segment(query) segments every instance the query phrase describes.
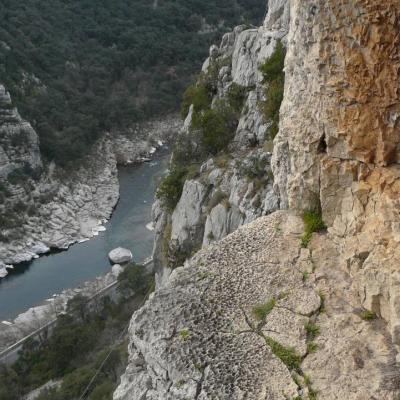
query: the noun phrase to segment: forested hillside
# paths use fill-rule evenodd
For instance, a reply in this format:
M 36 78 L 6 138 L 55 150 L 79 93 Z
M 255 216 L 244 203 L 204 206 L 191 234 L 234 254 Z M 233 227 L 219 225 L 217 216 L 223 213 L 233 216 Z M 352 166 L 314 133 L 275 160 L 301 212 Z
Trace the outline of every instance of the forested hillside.
M 65 165 L 82 157 L 94 141 L 106 131 L 122 130 L 139 121 L 178 109 L 183 88 L 190 82 L 205 56 L 209 45 L 223 33 L 239 23 L 260 23 L 266 0 L 19 0 L 2 0 L 0 7 L 0 82 L 5 84 L 22 116 L 31 122 L 39 135 L 42 154 L 49 160 L 53 159 L 61 165 Z

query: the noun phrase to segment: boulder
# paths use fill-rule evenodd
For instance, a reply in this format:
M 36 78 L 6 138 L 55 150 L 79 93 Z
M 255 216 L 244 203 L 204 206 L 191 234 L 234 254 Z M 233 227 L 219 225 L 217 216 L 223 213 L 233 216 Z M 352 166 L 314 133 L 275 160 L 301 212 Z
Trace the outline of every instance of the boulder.
M 111 251 L 108 255 L 109 259 L 115 264 L 121 264 L 126 263 L 131 261 L 133 257 L 131 252 L 130 250 L 119 247 Z

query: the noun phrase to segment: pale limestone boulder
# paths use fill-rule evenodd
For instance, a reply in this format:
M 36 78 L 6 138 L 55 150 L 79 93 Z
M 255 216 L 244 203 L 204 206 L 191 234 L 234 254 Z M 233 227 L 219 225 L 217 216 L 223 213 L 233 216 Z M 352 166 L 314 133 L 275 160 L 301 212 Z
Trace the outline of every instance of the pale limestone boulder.
M 171 239 L 179 248 L 189 247 L 192 242 L 196 242 L 203 236 L 202 215 L 203 215 L 202 208 L 208 196 L 208 188 L 200 182 L 193 180 L 189 180 L 185 182 L 183 189 L 182 195 L 171 217 L 172 224 Z
M 109 252 L 108 256 L 111 261 L 115 264 L 123 264 L 131 261 L 133 257 L 131 252 L 130 250 L 119 247 Z

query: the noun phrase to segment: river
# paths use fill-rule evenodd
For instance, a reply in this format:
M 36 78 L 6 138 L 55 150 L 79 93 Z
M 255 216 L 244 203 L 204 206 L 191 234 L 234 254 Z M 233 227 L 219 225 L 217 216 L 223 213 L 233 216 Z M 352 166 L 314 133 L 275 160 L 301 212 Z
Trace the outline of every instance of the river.
M 20 264 L 4 279 L 0 281 L 0 320 L 9 320 L 31 307 L 39 304 L 54 294 L 62 292 L 64 289 L 77 287 L 86 281 L 91 280 L 110 271 L 111 266 L 107 256 L 108 252 L 114 248 L 119 246 L 131 249 L 135 261 L 140 262 L 150 256 L 152 252 L 154 233 L 145 227 L 151 220 L 151 209 L 158 181 L 165 172 L 168 164 L 169 155 L 164 154 L 147 163 L 136 166 L 119 168 L 120 192 L 120 199 L 111 219 L 106 225 L 106 231 L 100 232 L 98 236 L 89 241 L 71 246 L 67 251 L 54 252 L 28 263 Z

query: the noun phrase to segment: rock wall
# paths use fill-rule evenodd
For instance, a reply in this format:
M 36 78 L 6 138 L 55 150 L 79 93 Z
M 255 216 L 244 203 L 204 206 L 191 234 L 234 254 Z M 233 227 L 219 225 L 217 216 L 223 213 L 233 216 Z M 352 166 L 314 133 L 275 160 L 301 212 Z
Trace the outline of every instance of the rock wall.
M 258 28 L 238 27 L 223 36 L 220 46 L 211 46 L 209 58 L 205 61 L 202 71 L 206 74 L 216 68 L 217 91 L 212 100 L 213 105 L 229 98 L 229 90 L 234 85 L 239 85 L 245 92 L 244 104 L 241 110 L 235 134 L 232 142 L 224 153 L 204 161 L 199 169 L 199 173 L 184 182 L 182 195 L 175 209 L 171 212 L 165 209 L 160 201 L 156 201 L 153 208 L 156 236 L 154 251 L 154 259 L 160 285 L 166 278 L 170 270 L 166 267 L 181 265 L 184 260 L 199 249 L 223 238 L 244 224 L 248 223 L 261 216 L 269 214 L 279 208 L 279 200 L 273 188 L 273 180 L 271 166 L 272 139 L 270 135 L 270 122 L 265 120 L 260 109 L 260 102 L 265 100 L 265 88 L 259 66 L 272 55 L 279 40 L 285 42 L 288 31 L 289 17 L 288 3 L 283 1 L 271 1 L 269 7 L 270 11 L 264 25 Z M 197 148 L 198 140 L 192 129 L 193 107 L 187 117 L 180 135 Z
M 20 117 L 17 110 L 12 106 L 11 99 L 4 87 L 0 85 L 0 277 L 7 275 L 6 266 L 30 260 L 54 248 L 66 248 L 73 243 L 93 237 L 102 228 L 102 224 L 110 217 L 119 197 L 119 187 L 117 171 L 117 165 L 140 162 L 151 156 L 162 143 L 171 139 L 177 131 L 180 124 L 179 119 L 175 115 L 135 127 L 129 132 L 107 134 L 95 145 L 77 170 L 64 171 L 53 164 L 44 164 L 41 159 L 38 138 L 31 125 Z
M 200 169 L 202 176 L 186 181 L 181 199 L 170 217 L 157 202 L 154 209 L 157 235 L 155 249 L 160 260 L 166 232 L 170 244 L 190 246 L 180 261 L 183 266 L 164 276 L 158 289 L 142 309 L 134 314 L 130 328 L 130 362 L 113 399 L 253 399 L 396 400 L 400 395 L 400 305 L 399 203 L 399 72 L 400 1 L 353 0 L 271 1 L 263 28 L 250 30 L 239 27 L 225 36 L 220 47 L 213 47 L 203 68 L 204 72 L 221 53 L 232 55 L 232 64 L 220 70 L 219 96 L 224 96 L 225 82 L 233 81 L 255 86 L 248 94 L 246 112 L 242 115 L 231 152 L 235 159 L 246 160 L 257 152 L 256 158 L 267 157 L 266 170 L 273 169 L 268 184 L 257 193 L 262 201 L 241 206 L 235 199 L 246 199 L 247 187 L 235 178 L 234 166 L 221 170 L 216 159 L 208 160 Z M 268 128 L 257 122 L 260 78 L 257 67 L 259 60 L 271 55 L 276 38 L 281 38 L 287 47 L 284 100 L 281 107 L 279 132 L 271 147 L 272 157 L 264 149 L 247 147 L 246 140 L 268 133 Z M 314 234 L 308 248 L 301 247 L 300 239 L 304 229 L 300 215 L 305 210 L 321 211 L 328 228 L 326 233 Z M 224 201 L 208 208 L 215 187 L 225 190 L 231 202 L 247 216 L 240 219 Z M 277 211 L 265 217 L 278 206 L 291 211 Z M 200 246 L 200 251 L 184 262 Z M 185 126 L 190 126 L 190 113 Z
M 313 208 L 320 202 L 324 219 L 328 223 L 330 236 L 341 245 L 344 259 L 366 308 L 373 311 L 387 321 L 395 344 L 400 345 L 400 310 L 398 306 L 399 269 L 397 261 L 399 233 L 398 200 L 399 188 L 399 117 L 400 105 L 398 76 L 399 66 L 399 2 L 353 1 L 315 1 L 311 6 L 306 2 L 292 1 L 292 13 L 298 18 L 292 18 L 289 39 L 290 44 L 286 61 L 285 99 L 282 106 L 280 132 L 275 143 L 273 161 L 275 184 L 280 194 L 282 207 L 297 209 Z
M 30 124 L 22 119 L 12 104 L 11 97 L 3 85 L 0 85 L 0 177 L 5 178 L 9 174 L 18 169 L 23 168 L 29 168 L 34 171 L 39 171 L 42 167 L 42 163 L 40 154 L 38 137 Z M 18 146 L 23 142 L 25 146 Z

